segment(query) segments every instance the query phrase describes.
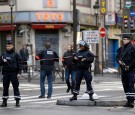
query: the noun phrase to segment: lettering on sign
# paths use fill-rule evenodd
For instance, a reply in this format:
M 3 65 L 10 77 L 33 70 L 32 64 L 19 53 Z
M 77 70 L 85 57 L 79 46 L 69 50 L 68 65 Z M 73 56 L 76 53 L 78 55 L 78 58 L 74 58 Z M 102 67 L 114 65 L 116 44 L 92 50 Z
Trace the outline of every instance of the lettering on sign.
M 102 14 L 106 14 L 106 0 L 101 0 L 100 5 L 101 3 L 100 12 Z
M 49 29 L 52 28 L 53 30 L 54 26 L 55 25 L 45 25 L 45 28 Z
M 99 31 L 97 30 L 86 30 L 88 31 L 83 31 L 83 35 L 84 39 L 87 43 L 99 43 Z
M 0 14 L 0 23 L 5 22 L 11 22 L 11 18 L 10 14 L 3 14 L 5 15 Z M 12 17 L 13 19 L 14 21 L 14 16 Z
M 36 13 L 36 17 L 38 21 L 43 21 L 41 20 L 47 21 L 49 20 L 56 21 L 54 20 L 61 21 L 64 19 L 64 14 L 62 13 L 51 13 L 48 12 L 44 13 Z

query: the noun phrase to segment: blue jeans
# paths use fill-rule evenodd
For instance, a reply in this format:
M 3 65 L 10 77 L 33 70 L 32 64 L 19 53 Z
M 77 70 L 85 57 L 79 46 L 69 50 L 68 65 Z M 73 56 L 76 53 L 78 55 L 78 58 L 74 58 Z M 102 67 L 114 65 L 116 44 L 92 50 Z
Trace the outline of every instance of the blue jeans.
M 65 71 L 65 80 L 69 89 L 70 87 L 72 92 L 73 91 L 75 84 L 76 75 L 76 71 L 68 68 L 66 68 Z M 70 75 L 71 75 L 72 87 L 69 80 L 70 79 Z
M 45 79 L 47 75 L 48 85 L 48 96 L 51 97 L 52 93 L 52 70 L 41 70 L 40 75 L 40 86 L 41 96 L 45 96 Z

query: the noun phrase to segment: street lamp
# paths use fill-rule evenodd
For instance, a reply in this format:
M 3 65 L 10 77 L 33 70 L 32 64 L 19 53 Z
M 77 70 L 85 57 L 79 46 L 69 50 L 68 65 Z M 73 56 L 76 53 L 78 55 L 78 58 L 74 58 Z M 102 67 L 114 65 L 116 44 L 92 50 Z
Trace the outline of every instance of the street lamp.
M 15 0 L 10 0 L 8 1 L 11 11 L 11 38 L 13 41 L 13 7 L 15 4 Z
M 73 47 L 75 51 L 77 50 L 76 46 L 77 42 L 76 44 L 77 36 L 77 13 L 76 4 L 76 0 L 73 0 Z
M 98 74 L 99 72 L 99 44 L 97 42 L 96 47 L 96 59 L 95 63 L 96 61 L 95 66 L 95 74 Z M 96 18 L 96 30 L 98 30 L 98 13 L 99 9 L 100 5 L 99 7 L 99 3 L 100 2 L 96 1 L 94 6 L 93 7 Z

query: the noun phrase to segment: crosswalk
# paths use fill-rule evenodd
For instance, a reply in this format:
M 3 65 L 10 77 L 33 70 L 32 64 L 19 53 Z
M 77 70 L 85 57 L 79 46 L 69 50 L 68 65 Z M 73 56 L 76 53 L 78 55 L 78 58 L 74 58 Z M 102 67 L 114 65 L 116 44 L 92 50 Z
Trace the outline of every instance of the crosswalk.
M 66 90 L 67 86 L 64 84 L 58 84 L 53 86 L 54 91 L 55 89 L 55 94 L 52 95 L 51 99 L 43 98 L 41 99 L 37 97 L 40 95 L 36 95 L 37 93 L 30 95 L 29 93 L 27 96 L 27 91 L 39 92 L 40 89 L 39 84 L 30 84 L 25 83 L 23 84 L 24 83 L 20 84 L 20 90 L 22 93 L 21 97 L 21 101 L 19 102 L 24 103 L 28 103 L 32 105 L 32 104 L 36 105 L 35 104 L 39 105 L 40 104 L 46 104 L 57 103 L 55 102 L 59 99 L 68 99 L 72 96 L 71 93 L 64 93 Z M 94 83 L 93 85 L 95 92 L 99 94 L 98 97 L 101 98 L 116 98 L 114 97 L 108 92 L 115 91 L 123 91 L 123 90 L 122 86 L 120 82 L 103 82 L 98 84 Z M 81 89 L 80 96 L 79 96 L 80 98 L 82 94 L 86 91 L 86 87 L 84 83 L 82 86 L 81 84 Z M 15 103 L 14 98 L 13 96 L 10 96 L 8 100 L 8 103 L 11 104 Z M 2 101 L 2 99 L 0 99 L 0 104 Z M 2 92 L 0 92 L 0 95 L 2 95 Z M 23 92 L 25 92 L 25 95 L 23 95 Z M 106 93 L 101 93 L 101 92 L 105 92 Z M 46 84 L 46 88 L 47 90 L 47 86 Z M 11 86 L 10 89 L 12 89 Z M 122 96 L 124 95 L 119 95 Z

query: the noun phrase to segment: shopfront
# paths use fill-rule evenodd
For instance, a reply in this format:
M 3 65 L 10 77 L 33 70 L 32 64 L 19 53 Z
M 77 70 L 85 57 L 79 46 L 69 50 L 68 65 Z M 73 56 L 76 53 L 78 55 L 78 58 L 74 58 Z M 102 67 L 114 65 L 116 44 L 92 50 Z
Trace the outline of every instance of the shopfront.
M 17 52 L 22 46 L 22 44 L 27 44 L 30 46 L 31 46 L 32 53 L 30 55 L 34 57 L 38 52 L 44 49 L 44 46 L 46 42 L 51 42 L 52 46 L 52 49 L 56 51 L 59 55 L 61 57 L 66 50 L 68 44 L 73 44 L 73 21 L 72 12 L 68 11 L 41 11 L 31 11 L 27 12 L 17 12 L 13 13 L 13 22 L 16 26 L 14 29 L 14 34 L 15 38 L 14 40 Z M 95 18 L 93 15 L 87 14 L 81 14 L 80 17 L 80 25 L 82 25 L 90 28 L 94 26 L 95 26 Z M 0 25 L 10 25 L 11 20 L 10 17 L 10 13 L 5 12 L 0 14 Z M 11 38 L 9 37 L 11 29 L 1 32 L 3 29 L 0 28 L 0 33 L 1 43 L 1 47 L 4 47 L 4 44 L 7 42 L 3 40 L 5 40 Z M 1 48 L 0 50 L 4 52 L 4 48 Z
M 52 31 L 48 30 L 36 30 L 35 33 L 35 44 L 36 42 L 35 46 L 36 50 L 36 55 L 38 53 L 45 48 L 45 44 L 46 42 L 50 42 L 51 44 L 51 49 L 57 52 L 58 54 L 59 52 L 59 37 L 58 30 L 50 30 Z

